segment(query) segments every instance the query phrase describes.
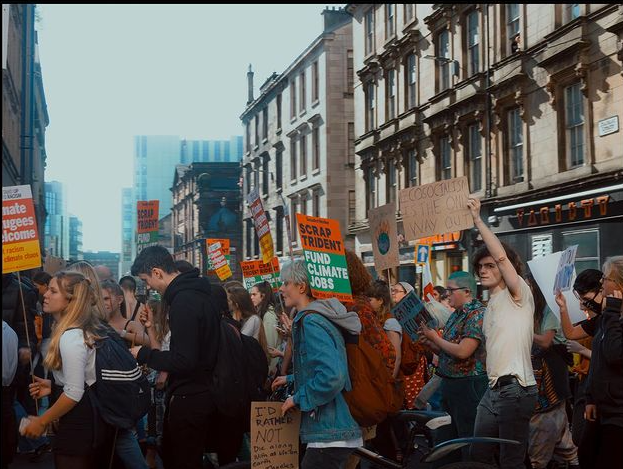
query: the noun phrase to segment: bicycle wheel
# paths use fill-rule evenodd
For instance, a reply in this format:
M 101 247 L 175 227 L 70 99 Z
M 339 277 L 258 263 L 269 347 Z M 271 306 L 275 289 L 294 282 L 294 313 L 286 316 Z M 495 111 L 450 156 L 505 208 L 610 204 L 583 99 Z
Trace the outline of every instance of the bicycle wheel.
M 438 469 L 496 469 L 496 467 L 488 464 L 476 462 L 458 462 L 442 466 L 442 467 Z

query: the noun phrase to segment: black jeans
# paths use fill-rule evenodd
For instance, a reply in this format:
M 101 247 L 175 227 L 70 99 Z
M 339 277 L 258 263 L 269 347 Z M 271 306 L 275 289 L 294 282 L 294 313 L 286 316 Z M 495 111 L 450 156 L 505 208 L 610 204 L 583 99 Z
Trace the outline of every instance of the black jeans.
M 164 417 L 163 440 L 163 448 L 164 464 L 166 469 L 201 469 L 204 451 L 208 434 L 215 411 L 215 407 L 210 396 L 206 391 L 198 394 L 188 395 L 174 395 L 169 400 Z
M 535 408 L 537 399 L 537 391 L 536 386 L 523 387 L 514 379 L 513 382 L 505 385 L 487 389 L 478 406 L 474 430 L 474 437 L 496 437 L 519 441 L 520 445 L 508 444 L 501 444 L 499 450 L 500 468 L 505 469 L 525 469 L 524 461 L 529 437 L 529 422 Z M 489 444 L 473 444 L 471 451 L 472 460 L 495 465 L 493 446 Z
M 336 447 L 334 448 L 308 448 L 305 453 L 301 466 L 301 469 L 316 469 L 320 468 L 325 469 L 342 469 L 349 456 L 356 448 L 344 448 Z
M 623 427 L 612 425 L 601 425 L 597 422 L 587 422 L 584 431 L 578 454 L 582 469 L 618 468 L 623 467 Z

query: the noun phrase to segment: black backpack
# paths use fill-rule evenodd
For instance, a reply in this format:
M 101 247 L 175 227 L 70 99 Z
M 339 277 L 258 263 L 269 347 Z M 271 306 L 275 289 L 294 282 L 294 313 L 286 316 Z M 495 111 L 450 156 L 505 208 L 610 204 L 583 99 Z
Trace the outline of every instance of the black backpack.
M 143 374 L 135 359 L 123 343 L 123 339 L 116 340 L 114 333 L 97 340 L 95 344 L 96 352 L 95 364 L 96 372 L 96 382 L 91 396 L 103 420 L 114 427 L 125 429 L 129 429 L 135 426 L 138 420 L 148 412 L 151 402 L 150 386 L 148 380 Z
M 259 343 L 255 338 L 241 334 L 242 341 L 245 351 L 246 358 L 247 378 L 247 386 L 249 402 L 266 400 L 267 396 L 265 387 L 268 375 L 268 360 L 264 351 Z

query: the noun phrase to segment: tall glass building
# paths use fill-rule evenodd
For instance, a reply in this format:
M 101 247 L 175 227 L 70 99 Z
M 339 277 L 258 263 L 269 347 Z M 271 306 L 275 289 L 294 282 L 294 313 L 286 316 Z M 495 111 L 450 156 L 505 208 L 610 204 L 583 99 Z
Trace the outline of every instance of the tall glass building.
M 47 215 L 45 224 L 44 241 L 44 248 L 48 254 L 65 259 L 70 259 L 70 254 L 69 239 L 70 241 L 69 217 L 67 211 L 67 202 L 63 183 L 56 181 L 45 182 L 45 204 Z

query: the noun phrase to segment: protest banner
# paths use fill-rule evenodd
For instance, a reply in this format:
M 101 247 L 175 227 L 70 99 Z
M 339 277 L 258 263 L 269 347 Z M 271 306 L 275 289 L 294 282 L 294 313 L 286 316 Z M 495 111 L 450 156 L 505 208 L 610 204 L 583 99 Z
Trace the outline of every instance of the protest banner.
M 221 243 L 219 242 L 208 245 L 208 256 L 211 260 L 215 272 L 219 279 L 219 280 L 223 281 L 232 276 L 232 272 L 228 262 L 223 253 Z
M 422 300 L 416 295 L 414 291 L 410 291 L 391 311 L 391 314 L 399 321 L 404 331 L 408 333 L 413 342 L 418 340 L 418 330 L 422 322 L 426 323 L 430 328 L 438 328 L 438 322 L 428 313 Z
M 311 287 L 312 295 L 316 298 L 322 299 L 327 298 L 336 298 L 342 302 L 352 301 L 352 292 L 348 272 L 344 248 L 338 220 L 313 217 L 297 213 L 297 226 L 300 236 Z
M 271 284 L 273 291 L 277 291 L 282 282 L 279 281 L 280 275 L 279 260 L 275 257 L 270 264 L 264 264 L 261 260 L 245 261 L 240 262 L 243 276 L 243 281 L 244 287 L 248 290 L 255 285 L 264 281 L 267 281 Z
M 558 305 L 555 301 L 554 286 L 557 271 L 560 261 L 562 255 L 561 251 L 527 261 L 531 273 L 544 296 L 548 306 L 556 316 L 560 319 L 560 313 Z M 574 323 L 587 319 L 586 315 L 581 311 L 579 301 L 570 289 L 562 293 L 566 300 L 570 320 Z M 571 285 L 575 279 L 575 269 L 571 277 Z
M 3 196 L 2 219 L 2 273 L 17 272 L 40 267 L 42 262 L 36 219 L 31 189 L 29 185 L 22 185 L 2 187 Z
M 268 221 L 257 188 L 254 188 L 248 195 L 247 199 L 253 219 L 261 250 L 264 263 L 269 264 L 274 256 L 273 242 Z
M 396 218 L 396 210 L 395 203 L 390 203 L 383 206 L 369 210 L 368 214 L 375 266 L 378 272 L 382 272 L 400 264 L 399 258 L 398 241 Z
M 578 245 L 574 245 L 562 252 L 559 262 L 554 284 L 553 289 L 554 296 L 559 291 L 566 291 L 570 289 L 572 285 L 572 281 L 575 273 L 575 259 L 578 247 Z
M 467 205 L 469 190 L 467 177 L 463 176 L 458 178 L 440 181 L 433 183 L 404 189 L 400 191 L 400 209 L 403 216 L 403 223 L 406 240 L 414 240 L 432 235 L 458 231 L 474 227 L 473 219 Z
M 139 253 L 146 247 L 156 245 L 158 240 L 158 234 L 159 224 L 158 220 L 159 216 L 159 200 L 151 200 L 149 201 L 137 201 L 137 253 Z
M 47 273 L 53 276 L 55 274 L 59 271 L 64 270 L 66 266 L 66 261 L 61 258 L 49 255 L 45 255 L 45 260 L 43 266 L 43 270 Z
M 250 427 L 251 445 L 251 469 L 299 469 L 299 432 L 301 416 L 300 411 L 292 409 L 282 416 L 281 402 L 252 402 Z
M 231 266 L 231 256 L 230 241 L 229 239 L 213 238 L 207 238 L 206 241 L 206 251 L 209 252 L 209 246 L 216 243 L 220 243 L 222 252 L 226 259 Z M 207 264 L 206 268 L 207 274 L 214 274 L 215 270 L 211 260 L 211 258 L 208 254 L 206 264 Z

